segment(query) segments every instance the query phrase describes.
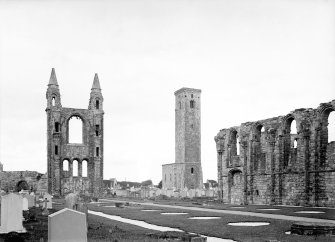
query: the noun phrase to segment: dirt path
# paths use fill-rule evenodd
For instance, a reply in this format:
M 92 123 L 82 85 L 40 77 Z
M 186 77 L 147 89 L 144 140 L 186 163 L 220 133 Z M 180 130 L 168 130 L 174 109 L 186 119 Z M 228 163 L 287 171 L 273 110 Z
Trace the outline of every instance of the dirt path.
M 260 213 L 250 212 L 240 211 L 228 210 L 212 209 L 196 207 L 191 207 L 172 205 L 159 204 L 151 203 L 139 202 L 123 201 L 117 200 L 101 199 L 98 201 L 118 202 L 122 202 L 126 203 L 126 202 L 134 204 L 138 204 L 150 206 L 169 208 L 197 211 L 216 213 L 223 214 L 229 214 L 238 215 L 251 216 L 265 218 L 276 219 L 280 220 L 297 221 L 302 222 L 321 223 L 319 222 L 326 223 L 331 223 L 335 224 L 335 220 L 323 219 L 305 217 L 301 217 L 285 215 L 274 214 Z

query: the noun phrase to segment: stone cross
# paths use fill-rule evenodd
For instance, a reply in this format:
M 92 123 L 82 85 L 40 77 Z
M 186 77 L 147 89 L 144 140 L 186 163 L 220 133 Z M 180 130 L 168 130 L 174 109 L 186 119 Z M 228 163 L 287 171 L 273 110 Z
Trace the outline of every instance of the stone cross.
M 42 213 L 42 215 L 49 215 L 49 213 L 47 203 L 50 201 L 46 199 L 48 198 L 45 198 L 43 202 L 44 203 L 44 207 L 43 205 L 44 209 Z

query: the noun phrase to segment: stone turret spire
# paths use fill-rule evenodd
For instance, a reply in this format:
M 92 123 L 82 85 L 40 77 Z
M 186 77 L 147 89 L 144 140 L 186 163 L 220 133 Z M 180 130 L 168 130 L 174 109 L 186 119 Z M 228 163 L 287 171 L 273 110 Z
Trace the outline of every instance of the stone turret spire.
M 53 85 L 58 86 L 57 78 L 55 73 L 55 69 L 53 67 L 51 73 L 51 74 L 48 86 Z
M 101 89 L 99 80 L 98 75 L 96 72 L 95 74 L 93 83 L 92 88 L 91 90 L 93 91 L 94 89 L 100 91 Z

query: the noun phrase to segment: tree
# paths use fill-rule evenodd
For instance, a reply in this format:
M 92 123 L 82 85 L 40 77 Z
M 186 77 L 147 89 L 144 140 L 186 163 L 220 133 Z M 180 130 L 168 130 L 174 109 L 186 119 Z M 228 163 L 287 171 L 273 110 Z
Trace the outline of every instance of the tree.
M 161 180 L 158 185 L 157 187 L 160 189 L 162 189 L 162 180 Z
M 141 182 L 141 186 L 149 186 L 153 185 L 152 180 L 148 180 Z

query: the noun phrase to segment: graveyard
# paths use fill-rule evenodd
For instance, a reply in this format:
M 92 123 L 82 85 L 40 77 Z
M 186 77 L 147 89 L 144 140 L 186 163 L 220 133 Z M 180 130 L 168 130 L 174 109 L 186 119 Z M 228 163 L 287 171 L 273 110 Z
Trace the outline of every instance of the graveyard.
M 108 197 L 97 200 L 87 197 L 80 197 L 75 194 L 70 194 L 65 197 L 52 197 L 47 194 L 32 200 L 33 195 L 27 194 L 16 194 L 12 193 L 1 197 L 1 214 L 0 241 L 65 241 L 70 238 L 74 241 L 207 241 L 222 241 L 334 241 L 333 236 L 320 234 L 306 235 L 290 234 L 294 222 L 289 217 L 304 219 L 322 219 L 326 221 L 335 220 L 335 210 L 328 208 L 299 207 L 256 205 L 238 206 L 207 199 L 167 199 L 163 197 L 154 200 Z M 272 216 L 286 216 L 283 220 Z M 246 215 L 248 213 L 258 213 L 254 216 Z

